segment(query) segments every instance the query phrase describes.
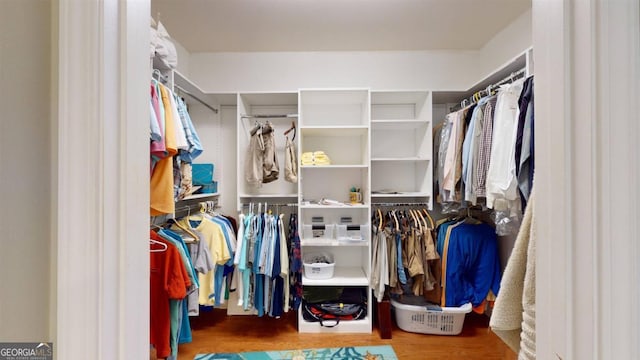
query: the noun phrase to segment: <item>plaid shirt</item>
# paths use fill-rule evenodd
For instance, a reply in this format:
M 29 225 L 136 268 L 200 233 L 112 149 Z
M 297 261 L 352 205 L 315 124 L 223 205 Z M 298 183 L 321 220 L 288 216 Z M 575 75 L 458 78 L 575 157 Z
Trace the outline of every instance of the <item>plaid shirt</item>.
M 487 101 L 484 113 L 484 120 L 482 128 L 482 136 L 478 153 L 478 159 L 474 173 L 473 182 L 473 188 L 478 197 L 482 197 L 486 196 L 486 177 L 490 162 L 492 141 L 493 123 L 494 112 L 497 100 L 497 96 L 494 96 Z

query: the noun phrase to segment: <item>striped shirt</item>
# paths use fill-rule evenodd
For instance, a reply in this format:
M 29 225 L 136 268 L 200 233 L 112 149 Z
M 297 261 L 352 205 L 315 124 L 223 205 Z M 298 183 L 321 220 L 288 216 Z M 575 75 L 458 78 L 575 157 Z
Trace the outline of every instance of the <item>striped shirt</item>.
M 486 175 L 490 164 L 492 140 L 493 128 L 493 120 L 495 107 L 497 100 L 497 96 L 494 96 L 488 100 L 484 112 L 481 141 L 479 145 L 478 158 L 475 170 L 473 174 L 473 187 L 474 191 L 478 197 L 482 197 L 486 196 Z

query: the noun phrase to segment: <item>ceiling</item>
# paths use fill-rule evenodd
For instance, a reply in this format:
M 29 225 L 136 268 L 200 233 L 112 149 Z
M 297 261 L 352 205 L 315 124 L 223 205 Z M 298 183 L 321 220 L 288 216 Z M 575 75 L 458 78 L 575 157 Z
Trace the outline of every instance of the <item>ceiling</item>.
M 531 7 L 531 0 L 152 0 L 152 16 L 157 19 L 158 15 L 172 37 L 191 52 L 311 51 L 442 50 L 478 50 L 498 32 Z

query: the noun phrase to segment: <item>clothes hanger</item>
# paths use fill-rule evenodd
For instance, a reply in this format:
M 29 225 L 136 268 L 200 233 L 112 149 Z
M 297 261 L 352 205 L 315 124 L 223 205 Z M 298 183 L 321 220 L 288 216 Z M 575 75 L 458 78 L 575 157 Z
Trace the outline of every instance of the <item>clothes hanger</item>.
M 420 217 L 417 210 L 412 210 L 413 213 L 416 219 L 416 222 L 419 229 L 422 234 L 423 228 L 423 222 Z
M 398 220 L 395 213 L 395 210 L 392 210 L 391 213 L 392 218 L 395 224 L 395 228 L 396 232 L 399 232 L 400 230 L 400 228 Z
M 427 210 L 428 209 L 423 209 L 423 213 L 425 214 L 428 219 L 430 223 L 430 227 L 428 227 L 432 230 L 435 229 L 435 223 L 433 219 Z
M 284 132 L 284 134 L 285 136 L 289 134 L 292 131 L 294 131 L 294 134 L 292 140 L 295 140 L 296 132 L 297 134 L 296 125 L 294 121 L 293 122 L 292 120 L 291 127 Z
M 418 226 L 418 224 L 414 213 L 412 209 L 409 209 L 408 211 L 410 216 L 413 221 L 413 223 L 412 225 L 417 228 Z
M 256 120 L 253 128 L 251 129 L 250 134 L 252 136 L 253 136 L 260 130 L 261 130 L 263 125 Z
M 164 243 L 153 239 L 149 239 L 150 243 L 150 244 L 159 245 L 163 248 L 161 249 L 150 249 L 150 252 L 163 252 L 167 250 L 168 248 L 167 244 Z
M 415 212 L 415 213 L 420 220 L 422 230 L 424 229 L 428 229 L 428 227 L 426 221 L 424 217 L 420 211 L 416 209 Z

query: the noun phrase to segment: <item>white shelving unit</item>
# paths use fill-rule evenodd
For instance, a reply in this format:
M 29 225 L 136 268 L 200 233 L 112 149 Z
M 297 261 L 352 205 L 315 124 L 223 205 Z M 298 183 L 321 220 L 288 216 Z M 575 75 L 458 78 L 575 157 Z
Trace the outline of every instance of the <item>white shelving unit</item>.
M 263 202 L 288 200 L 295 203 L 298 197 L 298 184 L 285 181 L 283 164 L 284 158 L 285 137 L 284 132 L 292 126 L 292 121 L 298 129 L 298 92 L 271 92 L 269 93 L 239 93 L 237 100 L 237 175 L 238 211 L 242 211 L 242 205 L 251 202 Z M 274 129 L 276 148 L 276 156 L 278 160 L 280 171 L 278 179 L 272 182 L 257 187 L 250 184 L 246 181 L 245 170 L 245 163 L 251 135 L 250 131 L 258 123 L 265 124 L 268 120 Z M 294 142 L 298 141 L 300 134 L 299 128 Z M 258 116 L 274 116 L 266 118 Z M 291 138 L 294 133 L 290 133 Z
M 240 93 L 237 97 L 237 178 L 238 210 L 242 212 L 242 205 L 250 202 L 267 203 L 297 203 L 302 256 L 312 252 L 327 252 L 333 255 L 336 265 L 333 277 L 324 281 L 303 276 L 302 287 L 363 287 L 367 293 L 368 311 L 366 319 L 344 322 L 333 328 L 322 327 L 318 322 L 305 322 L 300 313 L 298 327 L 300 332 L 320 333 L 325 332 L 368 333 L 372 331 L 372 299 L 369 285 L 371 272 L 371 236 L 368 230 L 362 232 L 362 240 L 338 240 L 336 234 L 328 234 L 320 238 L 305 238 L 303 228 L 321 220 L 321 224 L 341 224 L 345 218 L 351 219 L 349 225 L 360 225 L 370 230 L 371 204 L 378 202 L 427 202 L 431 208 L 432 185 L 431 96 L 430 91 L 371 91 L 367 89 L 303 89 L 296 92 L 270 93 Z M 296 144 L 299 164 L 303 153 L 323 151 L 331 161 L 329 165 L 300 165 L 298 171 L 298 184 L 285 182 L 283 173 L 277 181 L 257 187 L 250 186 L 246 181 L 244 171 L 245 158 L 250 139 L 250 131 L 257 122 L 268 121 L 256 116 L 298 114 L 294 117 L 288 116 L 268 119 L 275 129 L 278 162 L 282 162 L 285 142 L 283 132 L 290 128 L 293 120 L 297 128 Z M 358 188 L 362 195 L 362 203 L 349 204 L 349 193 L 351 188 Z M 341 202 L 334 205 L 320 205 L 322 198 Z M 388 193 L 373 193 L 383 189 Z
M 330 158 L 331 165 L 306 165 L 299 168 L 299 225 L 312 225 L 312 218 L 322 217 L 324 224 L 339 224 L 342 217 L 352 218 L 352 223 L 369 227 L 370 217 L 371 162 L 370 149 L 371 140 L 370 125 L 370 92 L 365 89 L 310 90 L 300 90 L 299 96 L 300 132 L 299 155 L 305 152 L 322 151 Z M 372 301 L 369 288 L 370 268 L 370 235 L 367 230 L 366 238 L 361 241 L 350 241 L 338 240 L 331 236 L 327 238 L 301 238 L 302 256 L 307 252 L 327 252 L 333 255 L 336 265 L 333 278 L 323 280 L 317 280 L 302 276 L 303 287 L 313 286 L 332 287 L 352 286 L 365 288 L 368 298 L 368 313 L 365 319 L 354 321 L 346 321 L 333 328 L 323 327 L 318 323 L 305 321 L 300 312 L 298 326 L 299 331 L 305 333 L 337 332 L 354 333 L 370 333 L 372 329 Z M 349 192 L 352 187 L 360 188 L 364 203 L 353 205 L 349 204 Z M 339 201 L 348 205 L 320 205 L 316 203 L 323 198 Z
M 388 202 L 394 198 L 411 198 L 415 201 L 426 202 L 432 209 L 432 103 L 431 91 L 371 91 L 371 124 L 372 138 L 371 149 L 372 197 L 374 202 Z

